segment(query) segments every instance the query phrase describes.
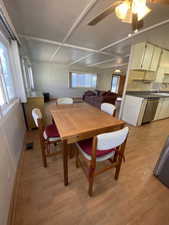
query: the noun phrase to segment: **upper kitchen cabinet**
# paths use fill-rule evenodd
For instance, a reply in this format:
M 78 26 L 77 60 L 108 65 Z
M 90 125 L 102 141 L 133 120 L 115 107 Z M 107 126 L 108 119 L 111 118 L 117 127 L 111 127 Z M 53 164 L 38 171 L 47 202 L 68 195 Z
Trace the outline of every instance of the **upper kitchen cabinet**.
M 160 61 L 158 70 L 157 71 L 156 82 L 161 83 L 169 83 L 168 75 L 167 77 L 166 74 L 169 74 L 169 51 L 165 50 L 162 50 Z
M 159 47 L 153 46 L 153 50 L 152 61 L 151 61 L 149 70 L 152 71 L 156 71 L 159 64 L 159 62 L 161 54 L 161 49 Z
M 163 83 L 165 71 L 165 69 L 161 67 L 159 67 L 157 71 L 156 78 L 155 82 L 159 83 Z
M 167 70 L 169 67 L 169 51 L 165 50 L 162 50 L 161 58 L 159 67 L 164 68 Z
M 131 70 L 129 74 L 129 80 L 138 80 L 143 81 L 145 76 L 145 71 L 139 71 Z
M 142 68 L 142 63 L 145 52 L 145 44 L 147 43 L 143 42 L 141 43 L 139 43 L 133 46 L 132 47 L 132 51 L 131 66 L 131 70 L 141 70 Z
M 141 70 L 152 71 L 156 71 L 156 70 L 158 66 L 160 56 L 161 52 L 161 49 L 151 44 L 144 42 L 140 43 L 139 43 L 133 46 L 132 53 L 131 69 L 134 70 Z
M 141 66 L 142 70 L 150 70 L 152 60 L 153 56 L 153 52 L 154 48 L 153 45 L 149 44 L 145 44 L 144 56 L 143 57 L 142 64 Z

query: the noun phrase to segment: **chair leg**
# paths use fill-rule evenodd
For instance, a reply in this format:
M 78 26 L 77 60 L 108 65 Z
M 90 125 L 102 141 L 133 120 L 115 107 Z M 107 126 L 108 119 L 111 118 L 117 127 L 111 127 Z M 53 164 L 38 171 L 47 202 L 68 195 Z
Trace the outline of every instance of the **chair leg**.
M 76 160 L 76 168 L 79 168 L 79 150 L 77 149 L 75 150 Z
M 47 160 L 45 152 L 45 147 L 46 146 L 42 147 L 41 153 L 42 151 L 42 157 L 43 165 L 46 169 L 47 165 Z
M 70 159 L 74 157 L 74 150 L 72 144 L 69 146 L 69 157 Z
M 116 167 L 115 176 L 115 180 L 117 180 L 119 176 L 122 162 L 122 157 L 120 157 L 119 163 Z
M 89 186 L 88 193 L 91 198 L 93 194 L 93 190 L 94 176 L 95 168 L 90 167 L 89 170 Z

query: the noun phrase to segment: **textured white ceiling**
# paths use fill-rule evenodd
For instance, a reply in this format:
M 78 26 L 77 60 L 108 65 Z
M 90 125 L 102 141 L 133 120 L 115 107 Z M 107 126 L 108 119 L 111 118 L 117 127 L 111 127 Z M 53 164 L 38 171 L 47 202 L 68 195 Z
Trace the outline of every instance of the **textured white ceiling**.
M 169 48 L 169 23 L 155 29 L 143 33 L 129 39 L 123 41 L 118 44 L 113 44 L 122 39 L 125 39 L 131 31 L 131 27 L 129 24 L 123 23 L 113 14 L 109 16 L 95 26 L 87 26 L 88 22 L 104 9 L 110 5 L 114 0 L 64 0 L 60 1 L 52 0 L 3 0 L 6 6 L 10 16 L 19 34 L 26 35 L 28 38 L 22 38 L 22 42 L 27 51 L 22 52 L 27 52 L 32 60 L 44 61 L 48 61 L 52 60 L 57 63 L 66 64 L 70 65 L 70 64 L 74 63 L 85 66 L 92 66 L 102 68 L 126 64 L 128 59 L 126 56 L 129 55 L 131 44 L 140 41 L 149 41 L 162 47 Z M 152 4 L 148 6 L 152 8 L 152 12 L 144 19 L 144 29 L 165 20 L 169 18 L 169 5 Z M 87 15 L 82 18 L 83 10 L 87 8 L 89 3 L 91 4 L 95 3 Z M 105 54 L 100 53 L 100 49 L 113 43 L 112 47 L 104 49 Z M 50 41 L 60 42 L 60 48 L 58 44 Z M 66 46 L 63 45 L 66 39 Z M 68 45 L 75 45 L 73 47 Z

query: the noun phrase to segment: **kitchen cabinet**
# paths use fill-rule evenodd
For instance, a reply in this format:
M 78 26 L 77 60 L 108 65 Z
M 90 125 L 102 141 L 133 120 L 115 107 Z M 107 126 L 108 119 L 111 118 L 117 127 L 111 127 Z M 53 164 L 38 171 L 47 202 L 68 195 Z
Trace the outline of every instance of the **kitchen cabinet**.
M 142 63 L 141 68 L 143 70 L 150 70 L 151 62 L 152 62 L 153 52 L 154 48 L 153 45 L 149 44 L 145 44 L 145 50 Z
M 163 118 L 168 118 L 169 116 L 169 98 L 164 98 L 162 111 L 163 113 L 162 114 Z
M 163 83 L 165 71 L 165 68 L 159 67 L 157 71 L 156 77 L 155 81 L 158 83 Z
M 164 74 L 164 76 L 163 83 L 167 83 L 168 85 L 169 81 L 169 74 Z
M 154 46 L 153 49 L 153 53 L 152 58 L 149 69 L 151 71 L 156 71 L 159 64 L 159 60 L 161 55 L 161 49 L 158 47 Z
M 160 98 L 156 112 L 154 119 L 154 120 L 158 120 L 163 118 L 163 114 L 162 116 L 163 112 L 162 114 L 163 106 L 163 100 L 165 99 L 161 98 Z
M 132 48 L 132 56 L 131 69 L 134 70 L 139 70 L 152 71 L 156 71 L 158 66 L 161 53 L 161 49 L 151 44 L 144 42 L 136 44 Z
M 156 77 L 156 73 L 152 71 L 146 71 L 145 73 L 144 80 L 147 81 L 154 81 Z
M 142 68 L 142 63 L 145 51 L 145 42 L 141 42 L 143 43 L 139 43 L 133 46 L 132 47 L 132 54 L 131 69 L 134 70 L 141 70 Z
M 160 99 L 156 112 L 154 120 L 158 120 L 162 119 L 167 118 L 169 117 L 169 98 L 160 98 Z
M 131 70 L 129 74 L 129 79 L 132 80 L 144 80 L 145 75 L 145 71 L 141 71 Z
M 164 68 L 166 68 L 167 71 L 167 67 L 169 70 L 169 51 L 165 50 L 162 50 L 161 58 L 160 62 L 159 67 Z

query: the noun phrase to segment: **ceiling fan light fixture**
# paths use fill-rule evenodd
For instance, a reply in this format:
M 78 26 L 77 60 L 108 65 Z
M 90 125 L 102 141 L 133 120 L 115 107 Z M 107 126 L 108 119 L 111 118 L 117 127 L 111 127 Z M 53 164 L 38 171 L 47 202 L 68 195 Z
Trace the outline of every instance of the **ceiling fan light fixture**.
M 129 9 L 124 19 L 120 20 L 123 22 L 128 23 L 132 23 L 132 13 L 131 9 Z
M 151 12 L 151 9 L 146 6 L 145 6 L 139 10 L 138 11 L 137 16 L 138 14 L 138 21 L 139 21 L 145 17 L 145 16 Z
M 130 8 L 130 3 L 127 1 L 125 1 L 119 5 L 115 8 L 115 12 L 116 16 L 122 20 L 125 19 L 126 15 L 127 15 L 128 11 Z
M 142 20 L 147 14 L 151 12 L 151 9 L 146 6 L 146 0 L 133 0 L 132 5 L 132 11 L 135 15 L 136 13 L 138 17 L 138 21 Z

